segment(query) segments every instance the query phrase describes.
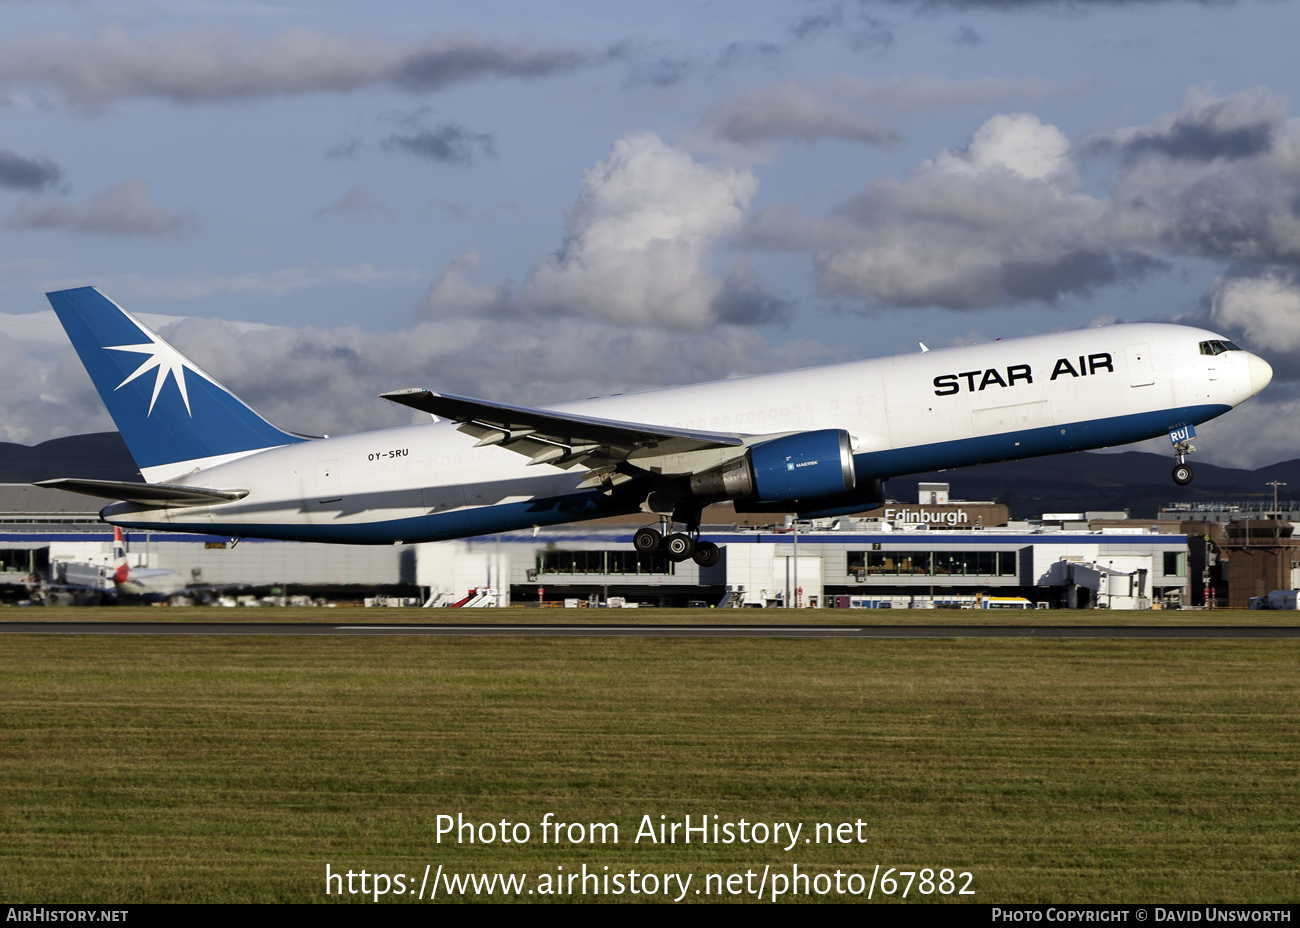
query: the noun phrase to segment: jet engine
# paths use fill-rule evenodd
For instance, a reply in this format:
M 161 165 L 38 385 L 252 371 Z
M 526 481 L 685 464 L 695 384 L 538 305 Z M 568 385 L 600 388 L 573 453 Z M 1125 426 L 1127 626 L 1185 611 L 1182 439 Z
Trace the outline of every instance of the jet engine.
M 691 494 L 698 497 L 720 499 L 754 499 L 759 502 L 772 503 L 842 495 L 854 491 L 856 479 L 849 437 L 847 431 L 828 429 L 795 434 L 754 445 L 740 458 L 690 477 Z

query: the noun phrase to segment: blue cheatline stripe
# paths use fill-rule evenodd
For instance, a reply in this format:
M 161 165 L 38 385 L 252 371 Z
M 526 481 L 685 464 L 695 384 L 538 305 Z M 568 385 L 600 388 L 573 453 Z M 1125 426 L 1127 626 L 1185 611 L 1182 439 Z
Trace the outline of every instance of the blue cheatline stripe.
M 1066 424 L 855 455 L 855 468 L 860 479 L 866 475 L 888 477 L 929 471 L 1121 445 L 1167 435 L 1169 431 L 1190 423 L 1199 424 L 1230 411 L 1231 405 L 1205 404 Z
M 639 511 L 637 506 L 629 506 L 626 499 L 610 499 L 594 489 L 563 496 L 425 516 L 351 524 L 193 524 L 122 521 L 130 514 L 120 511 L 115 515 L 124 526 L 155 531 L 192 531 L 201 534 L 354 544 L 389 544 L 396 540 L 409 543 L 453 539 L 578 521 Z M 889 476 L 1078 450 L 1079 435 L 1087 435 L 1088 447 L 1124 444 L 1162 435 L 1186 422 L 1201 423 L 1223 413 L 1232 407 L 1204 405 L 1134 415 L 872 453 L 854 456 L 858 475 Z M 1051 536 L 1035 535 L 1018 537 L 1040 543 Z M 1107 545 L 1118 542 L 1124 536 L 1107 536 Z M 881 540 L 899 541 L 893 535 Z
M 129 521 L 129 512 L 119 511 L 112 516 L 118 523 L 136 530 L 175 532 L 189 531 L 223 537 L 249 536 L 281 540 L 351 544 L 390 544 L 398 540 L 407 543 L 447 540 L 549 525 L 562 524 L 637 511 L 637 506 L 607 498 L 599 490 L 585 490 L 571 495 L 423 516 L 349 524 L 197 523 L 188 527 L 182 523 Z M 472 527 L 465 528 L 467 512 Z
M 46 294 L 139 468 L 279 446 L 305 440 L 276 428 L 221 386 L 186 366 L 187 360 L 159 338 L 155 356 L 145 351 L 113 350 L 122 346 L 152 346 L 157 336 L 91 286 Z M 160 358 L 163 362 L 125 383 L 140 367 Z M 176 378 L 184 379 L 185 396 Z M 155 399 L 154 392 L 161 376 L 161 386 Z

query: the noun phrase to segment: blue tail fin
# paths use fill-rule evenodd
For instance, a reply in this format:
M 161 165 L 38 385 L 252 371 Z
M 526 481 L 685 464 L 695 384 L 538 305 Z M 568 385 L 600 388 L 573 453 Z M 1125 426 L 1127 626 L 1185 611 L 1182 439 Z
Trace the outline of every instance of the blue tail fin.
M 91 286 L 46 294 L 136 462 L 142 470 L 163 465 L 207 459 L 279 446 L 305 439 L 277 429 L 122 308 Z

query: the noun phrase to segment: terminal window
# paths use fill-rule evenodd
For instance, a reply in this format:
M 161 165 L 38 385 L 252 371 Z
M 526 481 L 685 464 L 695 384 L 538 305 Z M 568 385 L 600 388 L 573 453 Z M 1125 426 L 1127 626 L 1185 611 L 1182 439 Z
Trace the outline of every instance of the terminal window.
M 7 573 L 33 574 L 47 571 L 49 567 L 49 548 L 35 549 L 9 549 L 0 551 L 0 572 Z
M 674 575 L 675 564 L 661 554 L 647 555 L 632 551 L 548 551 L 537 554 L 537 569 L 540 574 L 643 575 L 647 574 Z
M 1163 572 L 1165 576 L 1172 576 L 1179 577 L 1186 576 L 1186 552 L 1164 552 L 1163 557 Z
M 910 552 L 906 551 L 848 551 L 847 556 L 847 572 L 851 575 L 862 573 L 868 576 L 999 577 L 1013 577 L 1017 575 L 1017 552 L 1009 551 Z

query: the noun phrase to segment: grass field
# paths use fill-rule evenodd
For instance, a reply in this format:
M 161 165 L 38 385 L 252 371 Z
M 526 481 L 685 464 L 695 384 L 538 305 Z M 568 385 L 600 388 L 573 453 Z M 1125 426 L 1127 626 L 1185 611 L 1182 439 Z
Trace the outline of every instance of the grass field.
M 497 623 L 558 624 L 644 624 L 919 625 L 1300 625 L 1300 612 L 1257 610 L 1032 610 L 871 610 L 807 609 L 795 610 L 647 608 L 632 609 L 486 608 L 465 610 L 342 606 L 335 608 L 180 608 L 125 606 L 104 608 L 44 607 L 0 609 L 0 622 L 176 622 L 356 624 Z
M 927 867 L 972 872 L 973 901 L 1294 901 L 1299 895 L 1300 641 L 959 641 L 138 637 L 19 636 L 0 641 L 0 898 L 14 902 L 325 901 L 324 869 L 419 874 L 427 863 L 455 872 L 557 873 L 557 867 L 692 873 L 690 902 L 706 874 L 798 867 L 813 874 Z M 641 816 L 681 820 L 685 815 L 803 823 L 806 838 L 817 822 L 865 821 L 866 844 L 773 846 L 633 843 Z M 531 824 L 528 845 L 436 844 L 435 815 Z M 618 845 L 541 845 L 538 823 L 547 811 L 564 821 L 619 823 Z

